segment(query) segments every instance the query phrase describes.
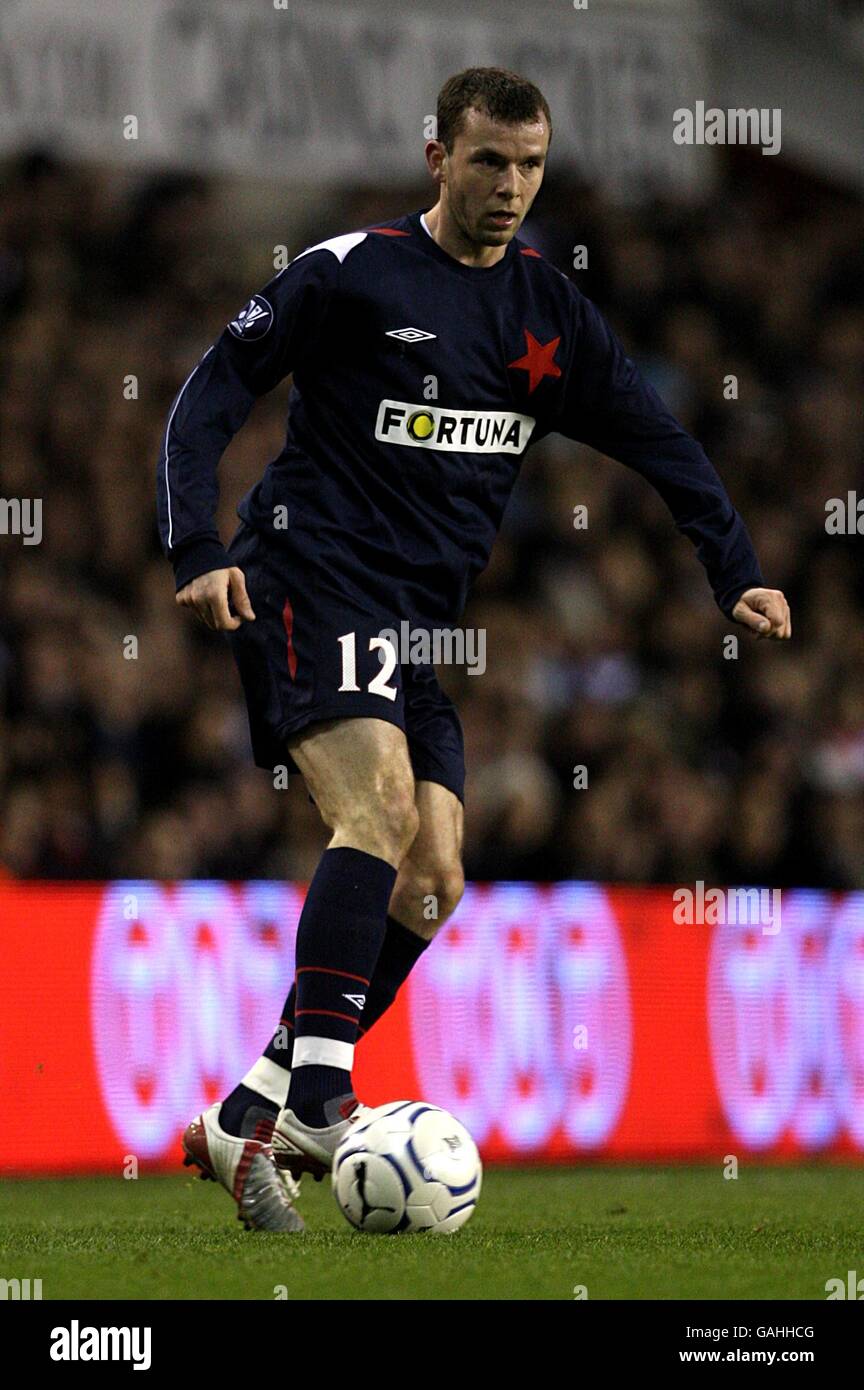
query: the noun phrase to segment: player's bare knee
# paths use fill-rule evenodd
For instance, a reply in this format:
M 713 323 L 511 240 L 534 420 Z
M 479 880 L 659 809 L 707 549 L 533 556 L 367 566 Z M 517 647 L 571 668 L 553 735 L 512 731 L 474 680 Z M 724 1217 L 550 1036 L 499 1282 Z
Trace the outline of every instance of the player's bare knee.
M 424 935 L 431 935 L 441 927 L 456 909 L 463 895 L 465 882 L 461 865 L 458 861 L 435 866 L 415 866 L 408 857 L 401 869 L 393 905 L 395 913 L 400 920 L 411 920 Z
M 445 893 L 448 906 L 447 916 L 452 914 L 461 902 L 465 888 L 465 877 L 461 863 L 457 863 L 449 869 L 445 879 Z
M 461 865 L 457 862 L 440 867 L 435 877 L 436 887 L 433 891 L 438 903 L 438 920 L 440 925 L 450 917 L 460 902 L 464 892 L 465 880 Z

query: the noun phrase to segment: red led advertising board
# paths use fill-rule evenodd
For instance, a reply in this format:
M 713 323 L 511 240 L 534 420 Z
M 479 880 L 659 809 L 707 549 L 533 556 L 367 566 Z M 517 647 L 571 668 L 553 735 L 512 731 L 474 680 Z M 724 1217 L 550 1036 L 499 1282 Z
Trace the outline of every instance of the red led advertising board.
M 748 1153 L 779 1160 L 820 1155 L 853 1162 L 864 1157 L 864 895 L 783 890 L 782 912 L 730 910 L 731 889 L 713 911 L 708 890 L 691 889 L 689 920 L 680 907 L 681 890 L 569 882 L 473 884 L 389 1011 L 358 1045 L 355 1079 L 363 1102 L 423 1098 L 448 1108 L 471 1129 L 486 1161 L 711 1160 Z M 0 1171 L 7 1173 L 108 1171 L 132 1153 L 151 1168 L 176 1164 L 179 1133 L 201 1106 L 228 1093 L 254 1061 L 276 1028 L 293 972 L 294 935 L 305 889 L 289 882 L 63 885 L 0 883 Z

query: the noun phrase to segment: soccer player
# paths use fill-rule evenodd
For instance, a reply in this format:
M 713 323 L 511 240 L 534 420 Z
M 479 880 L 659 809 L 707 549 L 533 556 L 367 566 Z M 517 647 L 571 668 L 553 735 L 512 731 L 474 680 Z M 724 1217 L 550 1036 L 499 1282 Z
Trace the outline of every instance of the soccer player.
M 232 1094 L 193 1120 L 184 1137 L 188 1160 L 227 1187 L 248 1225 L 287 1230 L 303 1227 L 293 1204 L 301 1171 L 322 1174 L 359 1110 L 351 1079 L 355 1043 L 382 1014 L 462 895 L 463 745 L 459 719 L 430 666 L 400 663 L 381 631 L 454 626 L 473 581 L 485 566 L 526 449 L 553 431 L 585 443 L 638 471 L 666 501 L 677 528 L 694 542 L 721 612 L 763 638 L 786 639 L 792 631 L 784 594 L 766 587 L 749 537 L 714 468 L 641 376 L 598 310 L 566 277 L 516 236 L 541 186 L 552 128 L 549 107 L 537 87 L 507 70 L 473 67 L 447 80 L 437 99 L 437 138 L 426 143 L 426 163 L 439 192 L 435 206 L 310 246 L 248 301 L 190 373 L 170 409 L 157 472 L 161 540 L 175 570 L 178 603 L 230 638 L 245 691 L 255 764 L 299 771 L 332 836 L 312 880 L 297 929 L 295 976 L 275 1038 Z M 286 443 L 238 508 L 240 525 L 226 551 L 215 528 L 218 461 L 259 397 L 293 372 Z M 430 894 L 437 902 L 437 918 L 425 919 Z

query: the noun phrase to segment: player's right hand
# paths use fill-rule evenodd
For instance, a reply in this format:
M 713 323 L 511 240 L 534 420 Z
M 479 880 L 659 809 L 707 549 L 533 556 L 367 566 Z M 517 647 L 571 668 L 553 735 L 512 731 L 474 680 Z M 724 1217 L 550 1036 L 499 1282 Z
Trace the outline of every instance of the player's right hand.
M 244 620 L 255 621 L 255 616 L 246 589 L 243 571 L 236 567 L 211 571 L 197 577 L 177 592 L 176 601 L 179 605 L 192 608 L 198 618 L 207 626 L 214 630 L 235 631 Z M 228 599 L 236 612 L 231 614 Z
M 755 586 L 742 594 L 732 610 L 732 619 L 747 627 L 756 634 L 757 639 L 764 638 L 783 640 L 791 639 L 791 617 L 788 603 L 782 591 Z

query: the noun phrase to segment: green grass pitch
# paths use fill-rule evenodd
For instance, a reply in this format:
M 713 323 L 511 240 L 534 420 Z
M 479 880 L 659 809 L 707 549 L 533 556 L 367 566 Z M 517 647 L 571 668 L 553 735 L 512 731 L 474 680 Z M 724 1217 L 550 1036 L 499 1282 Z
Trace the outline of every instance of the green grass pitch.
M 284 1236 L 245 1232 L 233 1216 L 233 1205 L 221 1189 L 187 1175 L 47 1180 L 7 1180 L 0 1185 L 0 1277 L 42 1278 L 43 1299 L 274 1299 L 283 1286 L 288 1299 L 440 1299 L 573 1300 L 575 1286 L 586 1286 L 589 1299 L 825 1299 L 825 1281 L 864 1268 L 864 1226 L 861 1201 L 864 1172 L 850 1167 L 749 1167 L 742 1161 L 737 1180 L 723 1180 L 722 1166 L 645 1168 L 600 1166 L 560 1169 L 494 1169 L 487 1172 L 479 1208 L 465 1230 L 451 1237 L 368 1237 L 350 1230 L 334 1204 L 328 1179 L 319 1186 L 304 1178 L 301 1207 L 309 1225 L 306 1235 Z

